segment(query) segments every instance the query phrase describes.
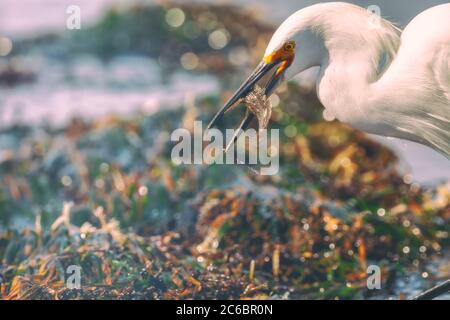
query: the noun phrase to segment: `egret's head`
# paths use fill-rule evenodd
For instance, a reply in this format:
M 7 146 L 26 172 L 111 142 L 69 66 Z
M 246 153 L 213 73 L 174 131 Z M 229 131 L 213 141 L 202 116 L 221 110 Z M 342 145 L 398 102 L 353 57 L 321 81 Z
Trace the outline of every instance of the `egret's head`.
M 231 108 L 243 98 L 244 98 L 252 91 L 256 84 L 265 89 L 266 96 L 270 96 L 284 78 L 285 73 L 295 59 L 296 43 L 294 40 L 286 40 L 281 43 L 274 49 L 266 53 L 257 67 L 249 77 L 229 100 L 220 110 L 215 116 L 209 125 L 208 128 L 212 127 L 223 115 L 227 110 Z
M 270 96 L 284 79 L 291 79 L 300 73 L 314 66 L 318 66 L 322 64 L 327 56 L 327 49 L 322 35 L 325 34 L 324 28 L 317 28 L 322 18 L 323 6 L 315 5 L 298 11 L 285 20 L 275 32 L 272 37 L 268 45 L 262 60 L 254 71 L 250 76 L 240 87 L 227 103 L 223 106 L 210 123 L 209 128 L 214 125 L 216 121 L 222 117 L 224 113 L 245 97 L 252 91 L 256 84 L 265 89 L 266 96 Z M 249 121 L 244 120 L 241 125 L 245 123 Z M 331 19 L 325 19 L 326 22 Z
M 282 44 L 279 48 L 267 52 L 263 59 L 263 63 L 266 65 L 273 65 L 276 67 L 269 81 L 266 85 L 266 95 L 270 95 L 274 90 L 284 76 L 284 75 L 287 70 L 291 65 L 295 58 L 296 42 L 292 40 L 288 40 Z

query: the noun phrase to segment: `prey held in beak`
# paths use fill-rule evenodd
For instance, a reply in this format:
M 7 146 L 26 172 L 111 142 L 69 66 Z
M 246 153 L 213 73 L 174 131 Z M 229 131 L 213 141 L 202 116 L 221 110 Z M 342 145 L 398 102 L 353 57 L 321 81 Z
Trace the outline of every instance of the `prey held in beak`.
M 224 114 L 242 101 L 247 102 L 247 98 L 251 92 L 252 93 L 257 96 L 261 94 L 260 90 L 255 90 L 257 85 L 262 87 L 262 92 L 264 96 L 264 102 L 270 96 L 280 83 L 286 70 L 291 64 L 294 59 L 295 53 L 295 41 L 287 41 L 283 47 L 264 57 L 263 61 L 259 65 L 228 101 L 218 112 L 214 117 L 206 129 L 212 128 L 224 115 Z M 233 141 L 237 138 L 240 132 L 247 129 L 255 116 L 254 112 L 256 108 L 252 108 L 248 107 L 244 117 L 240 124 L 235 130 L 235 135 Z M 260 82 L 266 75 L 270 75 L 269 79 L 263 87 L 259 82 Z M 253 97 L 249 97 L 248 101 L 254 101 Z M 258 115 L 258 120 L 260 120 L 260 116 Z
M 242 101 L 248 94 L 254 90 L 255 86 L 260 80 L 277 66 L 281 62 L 277 60 L 270 63 L 261 62 L 251 75 L 249 77 L 234 94 L 228 101 L 218 112 L 214 117 L 210 123 L 207 128 L 208 129 L 212 128 L 224 115 L 224 114 L 234 106 Z M 265 92 L 266 96 L 270 95 L 278 82 L 281 75 L 280 73 L 278 76 L 276 71 L 273 75 L 269 80 L 265 88 Z M 250 123 L 253 118 L 253 115 L 247 111 L 246 115 L 238 128 L 241 129 L 247 127 Z

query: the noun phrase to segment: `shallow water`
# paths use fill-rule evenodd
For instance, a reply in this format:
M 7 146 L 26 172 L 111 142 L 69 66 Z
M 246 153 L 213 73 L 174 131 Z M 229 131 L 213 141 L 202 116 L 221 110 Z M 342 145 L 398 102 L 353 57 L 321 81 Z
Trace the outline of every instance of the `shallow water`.
M 156 111 L 162 106 L 166 107 L 177 106 L 187 98 L 191 96 L 200 96 L 219 92 L 218 82 L 214 77 L 188 74 L 180 72 L 171 75 L 168 82 L 161 80 L 161 71 L 159 65 L 151 59 L 140 57 L 125 57 L 117 58 L 105 64 L 92 56 L 79 57 L 69 65 L 41 56 L 28 58 L 34 63 L 31 67 L 38 77 L 37 81 L 13 87 L 0 87 L 0 118 L 1 126 L 6 126 L 13 123 L 39 123 L 43 122 L 58 125 L 68 122 L 72 117 L 77 116 L 89 119 L 99 118 L 108 114 L 125 115 L 139 111 L 149 113 Z
M 407 299 L 411 299 L 424 292 L 424 288 L 431 288 L 449 278 L 450 274 L 450 268 L 449 255 L 447 254 L 431 261 L 425 269 L 409 273 L 405 276 L 399 277 L 393 289 L 396 294 L 405 294 Z M 450 292 L 435 299 L 440 300 L 450 300 Z M 429 279 L 429 274 L 433 274 L 435 279 Z M 398 296 L 387 296 L 395 300 Z

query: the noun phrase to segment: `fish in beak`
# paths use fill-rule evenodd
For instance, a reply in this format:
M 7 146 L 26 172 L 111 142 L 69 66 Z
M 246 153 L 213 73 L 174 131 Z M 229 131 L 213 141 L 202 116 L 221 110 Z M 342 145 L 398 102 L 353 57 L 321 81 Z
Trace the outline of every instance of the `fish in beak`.
M 291 64 L 294 58 L 295 44 L 293 41 L 288 41 L 282 48 L 269 55 L 264 58 L 253 72 L 228 101 L 217 113 L 209 124 L 207 128 L 208 129 L 212 128 L 224 115 L 228 111 L 234 106 L 243 100 L 249 93 L 253 91 L 256 85 L 266 76 L 271 74 L 267 83 L 263 86 L 261 86 L 264 90 L 266 96 L 269 97 L 278 86 L 280 84 L 286 70 Z M 239 131 L 247 129 L 254 117 L 254 115 L 247 110 L 243 120 L 235 131 L 236 131 L 233 142 L 237 137 Z

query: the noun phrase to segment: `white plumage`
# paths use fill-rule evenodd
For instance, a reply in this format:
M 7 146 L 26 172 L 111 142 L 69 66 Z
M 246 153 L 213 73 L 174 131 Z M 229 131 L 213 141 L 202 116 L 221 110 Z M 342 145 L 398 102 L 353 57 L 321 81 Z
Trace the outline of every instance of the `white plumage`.
M 283 23 L 275 33 L 266 50 L 266 56 L 281 49 L 287 41 L 296 41 L 295 59 L 285 73 L 285 77 L 289 79 L 310 67 L 317 66 L 321 68 L 317 80 L 317 94 L 322 103 L 337 119 L 369 133 L 406 139 L 427 145 L 450 157 L 450 4 L 440 5 L 427 10 L 417 16 L 402 32 L 388 21 L 375 16 L 366 9 L 348 3 L 334 2 L 314 5 L 296 12 Z

